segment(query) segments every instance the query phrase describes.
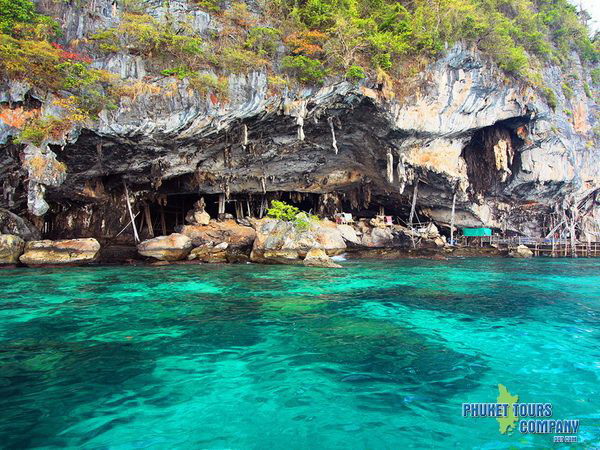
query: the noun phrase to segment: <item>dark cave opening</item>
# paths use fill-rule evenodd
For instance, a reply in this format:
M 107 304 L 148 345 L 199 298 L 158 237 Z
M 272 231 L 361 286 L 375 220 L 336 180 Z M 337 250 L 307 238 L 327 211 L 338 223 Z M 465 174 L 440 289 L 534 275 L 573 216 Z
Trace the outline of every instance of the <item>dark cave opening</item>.
M 187 214 L 194 209 L 195 203 L 203 197 L 206 205 L 204 210 L 213 218 L 218 218 L 218 212 L 219 194 L 185 193 L 173 193 L 157 197 L 154 202 L 147 202 L 147 205 L 154 235 L 166 235 L 180 231 L 181 226 L 188 224 L 185 219 Z M 144 230 L 148 231 L 148 226 L 143 222 L 147 222 L 147 216 L 144 212 L 144 218 L 138 218 L 135 223 L 139 223 L 140 231 Z M 235 211 L 231 202 L 226 202 L 226 212 L 235 216 Z
M 204 210 L 210 215 L 211 219 L 223 219 L 232 218 L 238 220 L 245 219 L 249 217 L 258 218 L 265 216 L 272 200 L 282 200 L 306 212 L 315 213 L 319 195 L 295 192 L 270 192 L 266 194 L 254 193 L 245 193 L 231 194 L 227 199 L 224 194 L 190 193 L 176 193 L 166 194 L 158 197 L 152 202 L 147 203 L 154 233 L 155 235 L 162 234 L 169 234 L 179 231 L 182 226 L 190 223 L 185 219 L 190 211 L 194 210 L 196 202 L 203 198 L 205 205 Z M 141 230 L 147 231 L 148 227 L 144 224 L 145 218 L 138 217 L 135 224 L 139 224 Z M 223 203 L 224 213 L 219 213 L 221 201 Z
M 393 223 L 407 225 L 411 205 L 406 197 L 397 197 L 380 194 L 371 197 L 368 187 L 358 186 L 354 190 L 325 193 L 312 193 L 293 191 L 279 191 L 263 193 L 232 193 L 227 199 L 223 193 L 177 192 L 152 193 L 146 190 L 140 191 L 129 185 L 131 208 L 137 232 L 141 240 L 182 231 L 182 226 L 191 224 L 187 219 L 196 208 L 196 203 L 203 197 L 206 211 L 212 219 L 234 219 L 245 225 L 250 225 L 245 219 L 265 217 L 273 200 L 280 200 L 297 207 L 302 211 L 335 221 L 337 213 L 350 213 L 356 223 L 360 219 L 371 219 L 379 215 L 393 216 Z M 39 224 L 44 237 L 48 239 L 62 239 L 93 236 L 111 243 L 132 243 L 134 235 L 127 206 L 121 192 L 89 208 L 76 204 L 58 206 L 47 213 L 43 223 Z M 421 215 L 417 206 L 414 222 L 415 227 L 430 222 Z M 224 208 L 224 214 L 219 214 L 219 207 Z
M 491 126 L 482 128 L 474 132 L 469 143 L 465 146 L 461 155 L 466 162 L 469 181 L 475 193 L 500 194 L 504 185 L 511 180 L 512 176 L 518 170 L 520 163 L 520 150 L 524 145 L 528 131 L 527 124 L 530 120 L 528 116 L 523 116 L 500 121 Z
M 220 219 L 231 218 L 238 220 L 250 217 L 255 218 L 264 217 L 273 200 L 283 201 L 298 208 L 302 211 L 325 218 L 333 219 L 336 213 L 350 213 L 356 220 L 360 218 L 371 219 L 383 213 L 394 218 L 394 223 L 407 223 L 411 204 L 383 196 L 375 197 L 366 204 L 361 202 L 357 203 L 348 192 L 337 192 L 320 194 L 292 191 L 277 191 L 264 194 L 258 193 L 241 193 L 231 194 L 229 198 L 225 199 L 223 194 L 189 193 L 170 193 L 157 197 L 151 202 L 141 203 L 137 208 L 141 212 L 135 220 L 141 234 L 146 234 L 149 230 L 147 223 L 147 214 L 149 214 L 154 235 L 167 234 L 179 231 L 181 226 L 188 223 L 186 219 L 187 214 L 194 209 L 196 202 L 203 197 L 205 204 L 205 211 L 210 215 L 211 219 Z M 424 219 L 417 208 L 414 222 L 418 223 Z M 225 213 L 219 214 L 219 201 L 224 201 Z M 145 213 L 145 205 L 147 205 L 149 212 Z

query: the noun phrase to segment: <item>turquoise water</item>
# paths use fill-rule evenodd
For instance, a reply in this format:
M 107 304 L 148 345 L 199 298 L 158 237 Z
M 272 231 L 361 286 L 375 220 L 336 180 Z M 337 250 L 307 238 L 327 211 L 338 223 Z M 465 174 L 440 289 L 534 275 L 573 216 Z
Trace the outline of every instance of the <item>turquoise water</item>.
M 447 261 L 410 260 L 346 262 L 341 270 L 280 266 L 237 265 L 227 266 L 128 267 L 0 270 L 0 446 L 7 448 L 261 448 L 395 448 L 551 448 L 553 435 L 500 434 L 495 419 L 461 417 L 462 402 L 495 402 L 500 382 L 524 402 L 552 402 L 555 419 L 581 419 L 578 448 L 600 447 L 600 260 L 549 260 L 468 259 Z

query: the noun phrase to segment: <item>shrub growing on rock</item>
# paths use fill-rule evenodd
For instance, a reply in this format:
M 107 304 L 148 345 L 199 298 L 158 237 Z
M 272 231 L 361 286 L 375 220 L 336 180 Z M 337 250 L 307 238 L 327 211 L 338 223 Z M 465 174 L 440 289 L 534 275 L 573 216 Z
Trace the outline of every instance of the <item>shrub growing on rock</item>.
M 301 83 L 308 84 L 322 84 L 327 73 L 327 71 L 321 61 L 313 59 L 303 55 L 299 55 L 295 56 L 287 56 L 283 58 L 282 67 L 285 71 L 296 77 Z
M 365 72 L 363 68 L 359 66 L 354 65 L 349 67 L 347 71 L 346 70 L 345 78 L 350 81 L 356 82 L 366 78 L 366 76 Z
M 255 51 L 260 55 L 265 55 L 274 56 L 281 39 L 281 32 L 273 28 L 265 27 L 254 27 L 248 32 L 248 36 L 245 42 L 246 47 Z
M 271 208 L 268 208 L 267 215 L 272 218 L 285 221 L 291 221 L 295 220 L 297 213 L 298 215 L 301 211 L 300 209 L 294 206 L 288 204 L 282 201 L 278 201 L 274 200 L 271 204 Z
M 297 231 L 305 231 L 309 229 L 311 221 L 319 219 L 315 216 L 312 216 L 302 211 L 298 208 L 281 201 L 277 201 L 273 200 L 270 207 L 267 212 L 268 217 L 288 222 L 292 222 Z

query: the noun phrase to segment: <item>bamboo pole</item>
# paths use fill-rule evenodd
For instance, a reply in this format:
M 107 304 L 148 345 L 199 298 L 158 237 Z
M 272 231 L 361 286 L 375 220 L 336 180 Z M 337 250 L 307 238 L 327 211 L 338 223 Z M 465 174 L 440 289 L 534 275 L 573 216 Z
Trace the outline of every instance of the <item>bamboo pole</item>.
M 167 235 L 166 221 L 165 218 L 164 207 L 161 203 L 160 209 L 160 213 L 161 225 L 163 235 Z
M 241 200 L 236 200 L 235 208 L 236 212 L 236 217 L 239 221 L 240 220 L 244 218 L 244 213 L 243 206 L 241 202 Z
M 144 204 L 144 210 L 146 222 L 150 236 L 150 237 L 154 238 L 154 233 L 151 215 L 150 209 L 148 204 Z
M 413 220 L 415 212 L 417 195 L 418 195 L 418 188 L 419 180 L 417 177 L 414 188 L 410 214 L 409 217 L 409 225 L 412 230 L 413 224 Z
M 573 257 L 577 257 L 576 239 L 575 236 L 576 214 L 577 212 L 575 207 L 574 206 L 571 210 L 570 236 L 571 240 L 571 256 Z
M 454 228 L 455 214 L 456 196 L 456 192 L 453 193 L 453 198 L 451 216 L 451 222 L 450 226 L 451 236 L 450 241 L 451 245 L 454 245 Z
M 115 238 L 119 236 L 132 224 L 131 219 L 126 226 L 115 236 Z M 137 217 L 140 213 L 139 211 L 135 216 L 134 218 L 138 218 Z
M 218 214 L 220 215 L 225 213 L 225 194 L 219 194 L 219 198 L 218 200 L 219 204 L 218 209 Z
M 265 207 L 266 201 L 266 199 L 264 195 L 263 195 L 261 200 L 259 214 L 259 218 L 262 219 L 264 215 L 266 206 Z
M 135 218 L 133 214 L 130 202 L 129 193 L 127 185 L 125 181 L 123 180 L 128 211 L 131 219 L 131 223 L 132 223 L 135 242 L 139 244 L 140 240 L 135 223 Z
M 140 234 L 144 232 L 143 231 L 145 223 L 145 216 L 142 214 L 140 218 L 139 228 L 139 232 Z

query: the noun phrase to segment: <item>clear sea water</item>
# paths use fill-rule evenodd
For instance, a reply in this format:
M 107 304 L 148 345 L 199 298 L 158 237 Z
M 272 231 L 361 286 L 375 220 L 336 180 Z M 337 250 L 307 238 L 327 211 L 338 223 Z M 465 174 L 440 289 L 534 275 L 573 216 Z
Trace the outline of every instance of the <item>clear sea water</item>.
M 550 448 L 553 435 L 500 434 L 496 419 L 461 417 L 462 402 L 496 402 L 499 382 L 524 402 L 552 402 L 555 419 L 581 419 L 578 448 L 600 447 L 600 260 L 537 259 L 530 260 L 486 259 L 371 261 L 350 261 L 340 270 L 281 266 L 240 265 L 226 266 L 110 267 L 0 270 L 0 448 L 170 449 L 223 448 L 258 449 Z

